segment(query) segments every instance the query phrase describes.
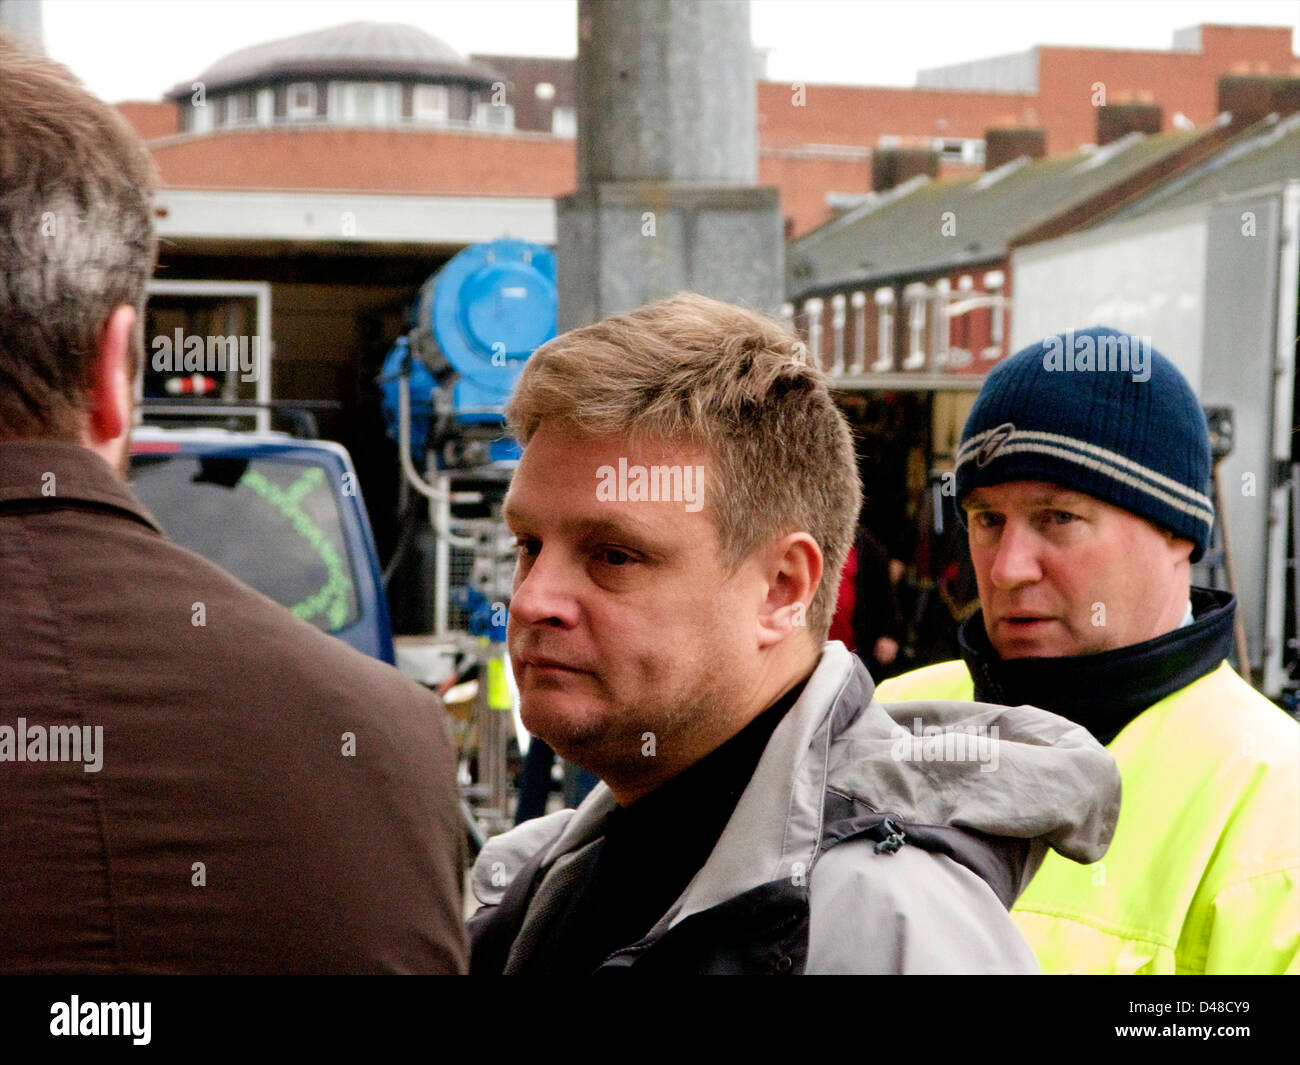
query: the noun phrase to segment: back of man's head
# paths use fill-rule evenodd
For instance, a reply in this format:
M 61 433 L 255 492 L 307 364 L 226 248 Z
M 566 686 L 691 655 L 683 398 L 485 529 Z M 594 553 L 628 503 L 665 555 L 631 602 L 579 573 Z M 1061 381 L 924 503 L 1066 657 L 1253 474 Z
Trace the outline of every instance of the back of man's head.
M 830 394 L 824 373 L 808 364 L 806 350 L 796 336 L 762 315 L 701 296 L 686 293 L 565 333 L 530 356 L 506 413 L 514 430 L 525 446 L 543 422 L 554 423 L 579 435 L 662 440 L 703 446 L 715 465 L 707 507 L 716 524 L 722 560 L 733 567 L 775 537 L 799 530 L 815 538 L 824 558 L 823 574 L 805 621 L 818 649 L 829 630 L 839 579 L 854 533 L 862 497 L 851 433 Z
M 152 219 L 153 165 L 146 149 L 117 111 L 88 93 L 65 67 L 21 50 L 0 34 L 0 260 L 0 439 L 47 438 L 78 443 L 99 336 L 116 306 L 130 305 L 141 315 L 156 250 Z M 137 373 L 142 351 L 137 328 L 127 372 Z

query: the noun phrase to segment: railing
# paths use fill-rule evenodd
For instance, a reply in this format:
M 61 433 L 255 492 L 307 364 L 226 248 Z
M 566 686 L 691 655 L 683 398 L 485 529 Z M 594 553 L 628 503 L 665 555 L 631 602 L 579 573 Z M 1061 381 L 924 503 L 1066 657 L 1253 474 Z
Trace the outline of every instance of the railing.
M 970 274 L 958 276 L 955 288 L 947 278 L 906 284 L 899 293 L 893 285 L 810 298 L 798 304 L 785 303 L 781 318 L 806 342 L 809 359 L 836 379 L 854 379 L 845 383 L 851 387 L 970 387 L 970 378 L 1005 355 L 1006 319 L 1011 300 L 1004 294 L 1005 276 L 1001 270 L 989 270 L 981 276 L 982 289 L 976 290 L 976 278 Z M 976 334 L 976 313 L 988 311 L 988 325 Z M 875 329 L 868 329 L 868 307 L 874 309 Z M 972 340 L 984 340 L 976 354 Z

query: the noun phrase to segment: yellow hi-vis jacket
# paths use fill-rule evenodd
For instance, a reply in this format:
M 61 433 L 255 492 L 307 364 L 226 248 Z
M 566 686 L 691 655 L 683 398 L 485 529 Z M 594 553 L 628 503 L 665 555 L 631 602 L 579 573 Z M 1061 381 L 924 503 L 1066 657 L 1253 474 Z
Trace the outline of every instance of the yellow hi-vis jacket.
M 1131 721 L 1107 747 L 1120 769 L 1123 791 L 1118 825 L 1109 850 L 1099 862 L 1085 867 L 1050 853 L 1012 911 L 1013 919 L 1033 950 L 1044 973 L 1157 974 L 1300 973 L 1300 725 L 1248 685 L 1225 661 L 1215 670 L 1152 705 Z M 972 700 L 973 684 L 965 663 L 953 660 L 881 682 L 875 696 L 886 703 L 916 700 Z

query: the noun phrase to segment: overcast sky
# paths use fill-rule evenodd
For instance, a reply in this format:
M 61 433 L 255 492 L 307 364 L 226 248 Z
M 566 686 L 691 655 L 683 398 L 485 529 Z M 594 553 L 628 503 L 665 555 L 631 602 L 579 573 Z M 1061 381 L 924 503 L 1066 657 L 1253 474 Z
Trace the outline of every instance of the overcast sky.
M 912 86 L 919 69 L 1024 50 L 1036 44 L 1169 49 L 1174 29 L 1204 23 L 1284 25 L 1293 29 L 1293 50 L 1300 51 L 1300 3 L 1293 0 L 846 0 L 752 0 L 752 35 L 755 45 L 769 50 L 768 74 L 773 80 Z M 274 0 L 44 0 L 44 27 L 48 54 L 71 67 L 95 93 L 108 100 L 157 99 L 174 84 L 190 81 L 215 60 L 241 47 L 354 20 L 397 21 L 419 26 L 462 52 L 572 56 L 576 53 L 576 0 Z

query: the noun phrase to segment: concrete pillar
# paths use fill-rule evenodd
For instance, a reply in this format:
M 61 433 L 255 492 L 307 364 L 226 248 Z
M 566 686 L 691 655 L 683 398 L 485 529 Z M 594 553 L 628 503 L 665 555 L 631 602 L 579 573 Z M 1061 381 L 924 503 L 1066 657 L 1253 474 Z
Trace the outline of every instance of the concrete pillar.
M 578 130 L 578 186 L 611 181 L 672 180 L 753 186 L 757 179 L 756 99 L 747 0 L 590 0 L 579 4 L 579 52 L 576 71 Z
M 757 187 L 756 89 L 747 0 L 579 0 L 579 47 L 576 72 L 578 189 L 557 202 L 559 326 L 564 331 L 687 289 L 770 312 L 777 312 L 783 297 L 783 229 L 777 189 Z

